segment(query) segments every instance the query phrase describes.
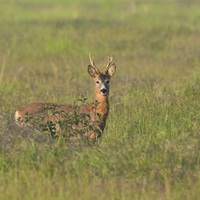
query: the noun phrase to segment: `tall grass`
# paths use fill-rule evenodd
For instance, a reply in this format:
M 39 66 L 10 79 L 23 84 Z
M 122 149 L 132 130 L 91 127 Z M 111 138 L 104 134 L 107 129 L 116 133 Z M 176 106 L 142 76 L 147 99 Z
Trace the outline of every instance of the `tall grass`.
M 199 31 L 199 4 L 196 0 L 188 1 L 131 1 L 127 0 L 111 1 L 52 0 L 34 1 L 15 0 L 1 2 L 0 15 L 0 97 L 0 195 L 1 199 L 123 199 L 200 199 L 200 193 L 200 111 L 199 98 L 200 94 Z M 117 71 L 111 83 L 110 102 L 111 107 L 106 129 L 97 144 L 93 145 L 84 142 L 79 144 L 66 142 L 62 137 L 55 139 L 51 138 L 50 134 L 31 129 L 22 129 L 16 126 L 13 120 L 13 111 L 22 105 L 35 101 L 40 101 L 62 103 L 72 103 L 82 95 L 89 97 L 88 101 L 93 101 L 93 83 L 87 74 L 88 54 L 94 55 L 97 64 L 102 66 L 107 60 L 107 56 L 113 54 L 117 67 Z

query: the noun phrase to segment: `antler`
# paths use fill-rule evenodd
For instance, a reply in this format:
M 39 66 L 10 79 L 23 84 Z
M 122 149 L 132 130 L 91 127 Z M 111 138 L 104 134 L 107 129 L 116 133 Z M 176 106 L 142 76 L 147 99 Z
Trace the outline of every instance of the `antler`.
M 105 67 L 105 71 L 107 71 L 108 70 L 110 65 L 112 64 L 113 60 L 113 56 L 109 57 L 108 55 L 108 63 Z
M 96 66 L 93 59 L 92 60 L 90 53 L 89 55 L 90 63 L 92 67 L 94 67 L 97 73 L 99 74 L 100 72 Z

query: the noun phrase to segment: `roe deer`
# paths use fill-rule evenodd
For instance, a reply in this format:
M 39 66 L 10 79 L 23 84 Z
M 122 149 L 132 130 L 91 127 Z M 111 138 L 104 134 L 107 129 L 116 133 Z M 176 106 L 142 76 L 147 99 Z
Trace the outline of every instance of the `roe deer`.
M 80 106 L 59 104 L 51 103 L 47 103 L 37 102 L 29 104 L 15 111 L 15 122 L 20 126 L 32 126 L 37 125 L 49 128 L 49 125 L 54 125 L 55 134 L 66 128 L 70 126 L 73 130 L 79 130 L 80 127 L 89 126 L 91 127 L 84 131 L 84 136 L 88 137 L 93 141 L 100 137 L 105 127 L 109 111 L 109 83 L 110 79 L 114 74 L 116 70 L 116 66 L 113 62 L 113 57 L 108 57 L 108 62 L 106 66 L 104 72 L 100 72 L 92 58 L 91 58 L 89 54 L 90 64 L 88 67 L 88 71 L 89 75 L 93 78 L 95 86 L 95 97 L 94 102 L 88 105 Z M 71 119 L 76 117 L 81 115 L 84 119 L 74 120 L 77 122 L 73 122 L 67 118 Z M 64 122 L 64 128 L 60 127 Z M 77 137 L 82 137 L 79 133 Z

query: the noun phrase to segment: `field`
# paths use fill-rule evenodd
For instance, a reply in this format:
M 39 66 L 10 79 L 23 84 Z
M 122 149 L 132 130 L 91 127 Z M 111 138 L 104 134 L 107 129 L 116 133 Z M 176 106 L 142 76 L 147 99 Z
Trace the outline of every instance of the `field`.
M 0 199 L 4 200 L 19 199 L 38 200 L 49 199 L 79 199 L 83 200 L 92 199 L 125 200 L 130 199 L 151 200 L 195 200 L 200 199 L 200 61 L 200 14 L 199 9 L 200 3 L 196 0 L 156 0 L 143 0 L 139 1 L 123 0 L 84 0 L 1 0 L 0 13 L 0 164 Z M 68 142 L 60 136 L 56 139 L 51 137 L 49 133 L 43 133 L 33 129 L 22 129 L 16 126 L 13 120 L 13 114 L 16 109 L 28 103 L 37 101 L 63 103 L 72 103 L 83 96 L 88 98 L 88 103 L 94 100 L 93 82 L 87 73 L 88 57 L 89 52 L 94 57 L 97 65 L 104 65 L 107 61 L 107 56 L 113 55 L 118 70 L 111 81 L 110 102 L 110 112 L 105 130 L 102 136 L 95 145 L 85 142 L 79 144 Z

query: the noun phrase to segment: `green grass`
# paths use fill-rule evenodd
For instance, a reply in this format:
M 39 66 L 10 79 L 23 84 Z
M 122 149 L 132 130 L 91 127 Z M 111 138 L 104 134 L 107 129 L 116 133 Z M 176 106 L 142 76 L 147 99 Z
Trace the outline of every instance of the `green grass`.
M 200 72 L 199 51 L 200 41 L 199 2 L 194 0 L 190 1 L 160 1 L 98 0 L 94 1 L 50 0 L 10 0 L 1 2 L 0 13 L 0 108 L 0 199 L 125 199 L 159 199 L 195 200 L 200 198 L 200 108 L 199 102 L 200 92 Z M 79 144 L 66 142 L 63 138 L 53 139 L 48 134 L 29 129 L 24 130 L 16 126 L 13 120 L 13 114 L 14 110 L 25 104 L 36 101 L 63 103 L 72 103 L 83 95 L 89 98 L 88 102 L 93 100 L 93 83 L 87 72 L 88 58 L 89 52 L 93 55 L 98 65 L 103 65 L 107 60 L 107 56 L 112 54 L 117 67 L 117 71 L 111 82 L 110 102 L 111 106 L 106 128 L 100 140 L 94 145 L 85 143 Z

